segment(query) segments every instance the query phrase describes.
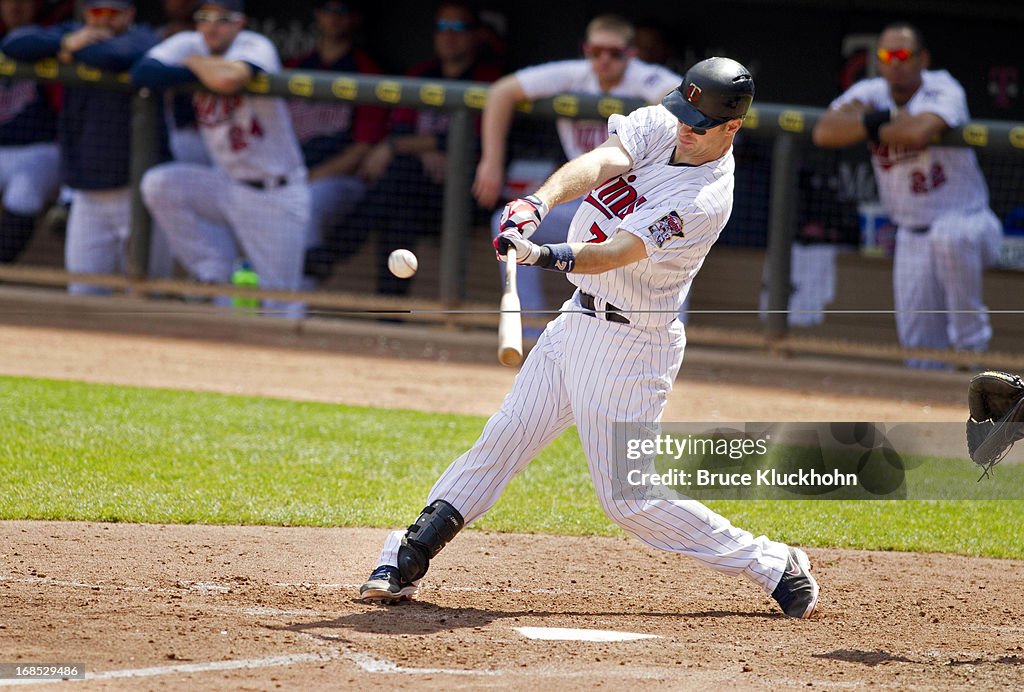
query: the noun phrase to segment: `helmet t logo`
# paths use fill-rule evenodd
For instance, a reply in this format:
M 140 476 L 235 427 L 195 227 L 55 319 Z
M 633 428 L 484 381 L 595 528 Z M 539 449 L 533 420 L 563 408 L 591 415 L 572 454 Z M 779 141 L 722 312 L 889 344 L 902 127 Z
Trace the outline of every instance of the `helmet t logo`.
M 702 92 L 702 89 L 695 84 L 691 82 L 688 86 L 686 92 L 686 97 L 688 102 L 692 103 L 696 103 L 699 99 Z

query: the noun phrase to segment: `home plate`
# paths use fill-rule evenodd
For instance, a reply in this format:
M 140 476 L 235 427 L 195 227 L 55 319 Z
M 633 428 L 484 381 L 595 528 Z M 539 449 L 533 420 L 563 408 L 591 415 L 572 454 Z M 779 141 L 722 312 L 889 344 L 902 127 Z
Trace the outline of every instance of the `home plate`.
M 576 641 L 604 642 L 629 641 L 654 638 L 658 638 L 657 635 L 605 630 L 565 628 L 533 627 L 516 627 L 515 630 L 527 638 L 541 640 Z

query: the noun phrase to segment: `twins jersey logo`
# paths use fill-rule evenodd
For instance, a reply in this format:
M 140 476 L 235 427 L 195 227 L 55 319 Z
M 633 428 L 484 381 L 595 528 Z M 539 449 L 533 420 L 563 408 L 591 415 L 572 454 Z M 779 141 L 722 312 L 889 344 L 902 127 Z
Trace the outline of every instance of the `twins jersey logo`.
M 573 134 L 576 145 L 584 152 L 593 150 L 604 141 L 607 136 L 607 125 L 603 122 L 595 124 L 588 121 L 576 121 L 573 125 Z
M 683 230 L 684 222 L 677 212 L 673 210 L 653 223 L 648 230 L 660 249 L 668 240 L 674 237 L 686 237 Z
M 202 92 L 196 92 L 193 97 L 193 104 L 197 120 L 200 125 L 206 127 L 213 127 L 231 121 L 236 110 L 241 106 L 243 96 L 237 95 L 223 96 Z
M 892 145 L 881 143 L 883 144 L 870 144 L 871 154 L 876 158 L 880 167 L 884 170 L 888 170 L 899 164 L 914 160 L 925 151 L 925 147 L 917 148 L 913 148 L 902 145 Z
M 300 142 L 307 142 L 315 137 L 326 136 L 332 136 L 339 131 L 346 131 L 351 129 L 353 118 L 354 107 L 349 104 L 338 105 L 329 103 L 305 101 L 291 101 L 289 107 L 294 129 Z
M 624 179 L 620 176 L 602 186 L 591 191 L 583 201 L 597 208 L 609 221 L 614 217 L 623 219 L 646 201 L 631 184 L 636 181 L 637 176 L 631 175 Z
M 702 93 L 702 89 L 695 84 L 691 82 L 688 86 L 686 92 L 686 97 L 688 102 L 693 103 L 697 103 Z

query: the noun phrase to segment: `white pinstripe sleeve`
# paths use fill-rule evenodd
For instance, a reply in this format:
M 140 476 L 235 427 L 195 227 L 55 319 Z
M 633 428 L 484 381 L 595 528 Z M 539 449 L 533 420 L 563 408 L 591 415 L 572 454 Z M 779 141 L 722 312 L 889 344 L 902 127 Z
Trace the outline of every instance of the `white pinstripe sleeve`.
M 661 151 L 652 145 L 656 144 L 658 130 L 657 124 L 650 116 L 650 110 L 661 106 L 654 106 L 639 109 L 627 116 L 614 114 L 608 118 L 608 135 L 617 134 L 621 143 L 633 161 L 633 169 L 648 162 L 651 156 Z

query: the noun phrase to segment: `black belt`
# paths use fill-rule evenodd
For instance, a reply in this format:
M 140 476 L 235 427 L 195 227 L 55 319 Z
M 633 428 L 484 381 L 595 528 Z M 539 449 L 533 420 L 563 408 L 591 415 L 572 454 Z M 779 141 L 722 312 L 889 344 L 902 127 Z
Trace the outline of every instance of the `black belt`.
M 607 321 L 625 324 L 630 324 L 630 320 L 621 314 L 621 309 L 609 303 L 605 307 L 605 318 Z M 584 292 L 580 291 L 580 302 L 582 307 L 590 312 L 584 313 L 593 317 L 597 316 L 594 296 Z
M 928 232 L 931 226 L 920 226 L 918 227 L 908 227 L 907 230 L 915 234 L 923 234 Z
M 258 190 L 272 189 L 285 186 L 289 182 L 287 176 L 281 176 L 268 181 L 264 180 L 240 180 L 241 183 Z

